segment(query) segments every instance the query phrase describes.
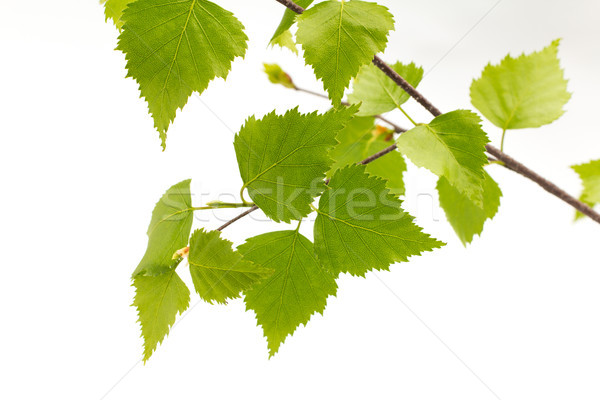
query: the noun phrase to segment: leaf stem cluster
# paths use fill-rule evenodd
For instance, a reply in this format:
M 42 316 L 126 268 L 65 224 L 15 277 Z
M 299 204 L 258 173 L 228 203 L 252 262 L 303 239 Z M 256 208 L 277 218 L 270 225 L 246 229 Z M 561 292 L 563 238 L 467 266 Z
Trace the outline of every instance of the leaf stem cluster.
M 490 144 L 486 144 L 486 151 L 500 161 L 498 164 L 531 180 L 536 183 L 549 193 L 564 201 L 583 214 L 600 224 L 600 214 L 594 210 L 588 205 L 574 197 L 553 183 L 544 178 L 513 158 L 502 152 L 505 133 L 503 135 L 500 150 Z M 442 112 L 379 57 L 375 56 L 372 62 L 377 67 L 435 117 L 442 115 Z M 275 0 L 297 14 L 301 14 L 306 10 L 290 0 Z M 395 144 L 386 149 L 362 161 L 361 164 L 366 164 L 375 160 L 397 149 Z M 233 223 L 249 214 L 259 208 L 255 206 L 222 226 L 219 230 L 224 229 Z M 314 94 L 316 93 L 296 87 L 296 90 Z M 376 117 L 383 120 L 380 115 Z M 415 122 L 409 117 L 410 121 Z

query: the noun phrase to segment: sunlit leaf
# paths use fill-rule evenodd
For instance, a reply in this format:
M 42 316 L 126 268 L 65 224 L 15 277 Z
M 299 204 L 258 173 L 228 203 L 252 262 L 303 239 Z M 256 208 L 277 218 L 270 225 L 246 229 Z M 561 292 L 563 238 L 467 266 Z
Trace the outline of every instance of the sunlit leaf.
M 330 0 L 315 5 L 297 17 L 298 23 L 297 41 L 303 46 L 305 62 L 313 67 L 317 78 L 321 79 L 327 92 L 334 105 L 338 106 L 352 78 L 356 76 L 361 66 L 365 65 L 371 62 L 376 54 L 385 50 L 389 31 L 394 29 L 394 20 L 387 8 L 377 4 L 358 0 L 344 1 Z
M 275 354 L 288 335 L 290 335 L 302 324 L 306 325 L 314 313 L 323 313 L 329 296 L 335 295 L 337 288 L 333 275 L 323 269 L 315 257 L 312 243 L 297 231 L 279 231 L 260 235 L 249 239 L 238 248 L 245 258 L 275 271 L 272 275 L 246 292 L 245 299 L 247 308 L 255 311 L 258 322 L 262 327 L 268 342 L 270 357 Z
M 334 274 L 347 272 L 353 275 L 363 276 L 370 270 L 388 270 L 392 263 L 407 261 L 409 256 L 416 256 L 444 245 L 422 232 L 421 228 L 414 224 L 413 218 L 402 209 L 402 202 L 388 191 L 385 180 L 367 175 L 364 165 L 353 165 L 337 171 L 330 181 L 328 190 L 324 192 L 319 203 L 318 216 L 315 222 L 315 243 L 317 255 L 322 264 Z
M 563 106 L 567 103 L 571 96 L 567 89 L 567 82 L 564 78 L 564 72 L 561 68 L 558 57 L 559 40 L 555 40 L 547 47 L 540 51 L 527 55 L 523 54 L 517 58 L 506 56 L 499 65 L 488 65 L 484 70 L 481 77 L 473 82 L 471 86 L 471 100 L 473 105 L 489 120 L 497 126 L 503 129 L 518 129 L 539 127 L 552 122 L 560 117 L 564 113 Z

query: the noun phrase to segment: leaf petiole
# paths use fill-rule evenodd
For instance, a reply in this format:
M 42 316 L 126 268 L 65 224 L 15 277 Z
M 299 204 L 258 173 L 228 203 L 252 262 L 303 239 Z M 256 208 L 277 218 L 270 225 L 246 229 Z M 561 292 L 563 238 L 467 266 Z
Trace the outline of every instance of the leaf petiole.
M 208 202 L 206 206 L 202 207 L 194 207 L 189 210 L 196 211 L 208 210 L 217 209 L 221 209 L 225 208 L 229 209 L 234 208 L 238 208 L 253 207 L 255 203 L 249 203 L 245 202 L 241 203 L 230 203 L 218 201 L 211 201 L 213 202 Z
M 503 130 L 501 140 L 500 151 L 503 152 L 504 152 L 504 146 L 505 136 L 507 131 L 506 128 L 503 128 Z
M 490 160 L 488 164 L 488 165 L 497 164 L 502 166 L 506 166 L 507 165 L 503 162 L 498 160 Z
M 416 126 L 418 125 L 409 115 L 402 107 L 398 105 L 399 110 L 405 115 L 414 126 Z
M 246 201 L 246 200 L 244 196 L 244 190 L 246 189 L 247 185 L 248 184 L 244 184 L 240 190 L 240 197 L 242 201 L 242 203 L 246 204 L 250 204 L 250 202 Z

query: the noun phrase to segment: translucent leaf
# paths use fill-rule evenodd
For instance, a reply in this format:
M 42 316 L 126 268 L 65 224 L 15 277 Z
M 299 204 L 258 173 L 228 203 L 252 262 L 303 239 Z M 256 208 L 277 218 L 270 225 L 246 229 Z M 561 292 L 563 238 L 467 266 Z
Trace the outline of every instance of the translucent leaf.
M 317 4 L 298 17 L 297 41 L 303 46 L 305 62 L 312 66 L 317 77 L 323 81 L 324 87 L 335 106 L 339 105 L 346 89 L 349 85 L 351 79 L 357 75 L 361 66 L 370 63 L 375 55 L 386 48 L 388 32 L 394 29 L 394 20 L 387 8 L 373 3 L 356 0 L 350 1 L 340 1 L 332 0 Z
M 151 222 L 147 232 L 149 239 L 146 253 L 133 274 L 134 277 L 140 275 L 161 275 L 173 268 L 174 261 L 173 256 L 177 250 L 187 246 L 193 220 L 193 214 L 190 190 L 190 180 L 186 180 L 171 187 L 162 197 L 156 205 L 152 214 Z
M 489 141 L 480 124 L 481 120 L 476 114 L 465 110 L 458 110 L 437 117 L 428 125 L 419 125 L 407 132 L 401 134 L 397 141 L 398 147 L 401 153 L 406 155 L 416 165 L 428 169 L 440 177 L 444 176 L 450 184 L 474 202 L 478 207 L 483 207 L 483 194 L 484 172 L 483 167 L 488 160 L 485 154 L 485 146 Z
M 504 129 L 518 129 L 539 127 L 552 122 L 560 117 L 564 113 L 563 106 L 567 103 L 571 96 L 567 89 L 567 82 L 564 78 L 564 74 L 559 64 L 558 53 L 559 40 L 555 40 L 547 47 L 541 51 L 515 58 L 506 56 L 499 65 L 488 65 L 484 70 L 481 77 L 473 82 L 471 86 L 471 102 L 485 117 L 497 126 Z
M 352 117 L 358 107 L 350 107 L 330 111 L 321 115 L 316 113 L 306 114 L 299 113 L 297 108 L 289 111 L 284 116 L 277 116 L 274 111 L 258 121 L 253 117 L 249 118 L 236 137 L 234 143 L 241 176 L 250 196 L 257 206 L 261 208 L 266 215 L 275 221 L 288 222 L 293 219 L 300 219 L 311 212 L 310 203 L 323 191 L 325 174 L 333 161 L 327 156 L 331 148 L 337 143 L 335 138 L 337 134 Z
M 315 224 L 315 244 L 318 257 L 322 264 L 334 274 L 347 272 L 353 275 L 364 276 L 369 270 L 388 270 L 390 265 L 396 262 L 407 261 L 409 257 L 440 247 L 444 244 L 422 232 L 421 228 L 414 224 L 413 218 L 402 209 L 402 202 L 396 197 L 390 194 L 385 181 L 367 174 L 363 165 L 354 165 L 337 171 L 331 179 L 328 190 L 324 192 L 319 203 L 318 215 Z
M 595 160 L 585 164 L 576 165 L 571 167 L 579 176 L 583 184 L 583 191 L 580 200 L 588 205 L 588 206 L 593 207 L 600 202 L 600 160 Z M 585 216 L 577 211 L 575 220 L 585 217 Z
M 111 19 L 117 28 L 121 31 L 123 24 L 122 15 L 124 10 L 127 6 L 130 3 L 135 0 L 101 0 L 101 4 L 104 4 L 105 8 L 105 14 L 106 20 Z
M 231 241 L 221 238 L 219 231 L 207 231 L 201 229 L 195 231 L 190 238 L 190 249 L 188 259 L 190 267 L 190 271 L 195 288 L 201 298 L 208 302 L 226 303 L 227 299 L 238 298 L 241 292 L 248 289 L 262 279 L 271 275 L 273 271 L 262 267 L 244 259 L 241 254 L 233 250 Z
M 244 295 L 247 308 L 255 311 L 258 323 L 262 327 L 268 342 L 270 356 L 274 356 L 288 335 L 292 335 L 296 328 L 302 324 L 306 325 L 314 312 L 323 313 L 328 297 L 336 293 L 337 285 L 333 276 L 322 268 L 314 254 L 313 244 L 296 230 L 272 232 L 251 238 L 238 248 L 245 258 L 263 266 L 275 270 L 274 274 L 255 286 Z
M 287 48 L 295 54 L 298 54 L 298 49 L 295 42 L 292 34 L 290 30 L 287 30 L 272 40 L 271 39 L 270 45 L 273 46 L 277 45 L 283 48 Z
M 230 12 L 207 0 L 137 0 L 129 5 L 122 16 L 125 21 L 117 48 L 126 54 L 128 77 L 133 77 L 139 84 L 142 96 L 146 99 L 157 129 L 165 146 L 166 132 L 170 124 L 174 119 L 177 109 L 183 108 L 194 91 L 201 93 L 208 87 L 209 82 L 218 77 L 226 78 L 231 68 L 232 61 L 237 57 L 243 57 L 246 51 L 248 38 L 243 31 L 244 27 Z
M 136 293 L 133 305 L 137 308 L 144 341 L 144 362 L 148 360 L 156 348 L 169 333 L 170 327 L 174 324 L 177 314 L 181 314 L 189 307 L 190 294 L 189 290 L 174 269 L 161 275 L 155 276 L 138 276 L 134 278 L 133 285 L 136 289 Z
M 371 63 L 362 67 L 359 73 L 354 80 L 353 91 L 348 97 L 348 101 L 354 104 L 363 102 L 357 115 L 362 116 L 370 116 L 385 113 L 391 111 L 405 103 L 411 96 L 394 82 L 378 68 Z M 417 87 L 423 77 L 423 69 L 412 63 L 406 65 L 398 62 L 391 66 L 397 73 L 410 83 L 413 87 Z
M 498 185 L 487 172 L 484 172 L 483 208 L 481 208 L 474 203 L 467 197 L 452 186 L 445 177 L 441 177 L 438 181 L 437 188 L 439 195 L 440 204 L 444 211 L 449 222 L 452 226 L 460 240 L 465 245 L 473 240 L 474 235 L 481 235 L 485 223 L 487 219 L 492 219 L 496 214 L 498 210 L 502 193 Z
M 289 49 L 297 54 L 297 49 L 293 40 L 290 30 L 295 21 L 297 14 L 293 11 L 286 8 L 281 21 L 270 41 L 271 46 L 278 45 Z M 296 0 L 295 3 L 303 8 L 307 8 L 315 0 Z
M 338 145 L 330 152 L 330 156 L 335 161 L 327 175 L 329 179 L 337 170 L 349 165 L 355 164 L 390 146 L 394 143 L 392 131 L 376 125 L 373 117 L 356 117 L 342 130 L 337 134 Z M 404 158 L 399 152 L 395 151 L 368 164 L 365 170 L 371 174 L 386 179 L 388 187 L 393 194 L 403 195 L 405 190 L 403 175 L 407 168 Z

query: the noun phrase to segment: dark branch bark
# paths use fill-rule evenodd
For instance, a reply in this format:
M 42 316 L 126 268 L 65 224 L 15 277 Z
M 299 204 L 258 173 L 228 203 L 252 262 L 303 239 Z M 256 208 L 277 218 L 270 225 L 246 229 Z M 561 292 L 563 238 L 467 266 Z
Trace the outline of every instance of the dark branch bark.
M 371 156 L 360 162 L 359 164 L 364 165 L 368 164 L 388 154 L 397 149 L 396 143 Z
M 505 167 L 535 182 L 545 190 L 567 203 L 596 222 L 600 223 L 600 214 L 587 205 L 566 192 L 553 183 L 544 178 L 524 165 L 493 146 L 487 144 L 486 148 L 489 153 L 494 156 L 500 161 L 503 162 Z
M 240 214 L 217 229 L 219 231 L 221 231 L 237 221 L 243 218 L 253 212 L 259 209 L 258 208 L 257 206 L 253 206 L 253 207 Z
M 280 3 L 289 9 L 297 13 L 297 14 L 301 14 L 306 10 L 292 1 L 288 0 L 275 0 Z
M 394 132 L 398 133 L 402 133 L 408 131 L 391 121 L 384 117 L 380 115 L 376 115 L 375 117 L 381 121 L 384 122 L 389 125 L 393 128 Z
M 493 146 L 488 144 L 485 149 L 499 160 L 503 162 L 505 167 L 526 177 L 539 185 L 547 191 L 572 206 L 576 209 L 596 222 L 600 223 L 600 215 L 587 205 L 567 193 L 554 184 L 528 168 L 523 164 L 510 157 Z M 376 55 L 373 60 L 373 64 L 376 66 L 427 110 L 435 117 L 440 116 L 442 112 L 383 61 Z M 290 0 L 276 0 L 296 13 L 303 13 L 304 9 Z
M 433 115 L 436 117 L 443 113 L 432 104 L 419 92 L 413 87 L 402 77 L 388 65 L 377 56 L 375 56 L 372 62 L 376 66 L 383 72 L 393 81 L 399 86 L 413 98 Z
M 383 150 L 367 158 L 359 163 L 358 164 L 366 165 L 376 160 L 393 151 L 397 148 L 396 143 Z M 229 226 L 235 222 L 243 218 L 253 212 L 259 209 L 257 206 L 253 206 L 253 207 L 247 210 L 226 223 L 217 229 L 217 230 L 221 231 Z M 329 182 L 329 178 L 325 182 L 327 185 Z
M 487 152 L 503 163 L 503 166 L 531 180 L 536 183 L 548 192 L 567 203 L 596 222 L 600 223 L 600 214 L 595 211 L 586 204 L 573 197 L 553 183 L 549 181 L 514 159 L 493 146 L 488 144 L 486 147 Z M 373 64 L 381 70 L 391 79 L 427 110 L 435 117 L 440 116 L 442 112 L 383 61 L 376 55 L 373 60 Z M 360 162 L 360 164 L 367 164 L 395 150 L 397 146 L 394 144 L 387 148 Z M 290 0 L 275 0 L 298 14 L 302 14 L 305 10 Z M 258 207 L 254 206 L 217 229 L 222 230 L 247 215 L 258 209 Z M 306 90 L 295 88 L 321 97 L 321 94 Z M 390 123 L 395 129 L 399 128 L 396 124 Z

